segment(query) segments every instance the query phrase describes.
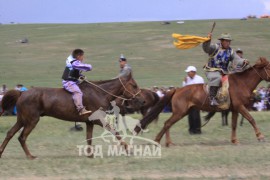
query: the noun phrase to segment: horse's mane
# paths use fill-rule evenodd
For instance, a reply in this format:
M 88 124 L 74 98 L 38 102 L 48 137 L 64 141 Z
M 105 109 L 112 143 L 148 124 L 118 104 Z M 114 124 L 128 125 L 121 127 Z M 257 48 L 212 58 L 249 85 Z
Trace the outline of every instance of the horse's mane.
M 114 79 L 105 80 L 91 81 L 89 82 L 91 82 L 98 85 L 102 84 L 113 81 L 119 78 L 112 78 Z
M 256 61 L 255 65 L 252 66 L 255 68 L 262 68 L 268 65 L 269 63 L 269 62 L 265 57 L 261 57 Z

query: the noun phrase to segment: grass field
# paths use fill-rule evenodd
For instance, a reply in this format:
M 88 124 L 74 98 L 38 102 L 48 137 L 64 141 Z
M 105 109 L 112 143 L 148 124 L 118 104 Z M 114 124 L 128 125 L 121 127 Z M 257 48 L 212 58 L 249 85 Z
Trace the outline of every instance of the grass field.
M 177 145 L 166 149 L 162 140 L 162 158 L 107 157 L 91 159 L 78 156 L 78 150 L 76 146 L 84 141 L 85 132 L 70 132 L 69 128 L 74 124 L 48 117 L 43 117 L 28 139 L 28 144 L 31 152 L 40 158 L 33 161 L 27 160 L 17 140 L 18 134 L 10 141 L 0 161 L 0 179 L 39 179 L 43 178 L 52 179 L 187 179 L 269 179 L 270 160 L 269 156 L 270 150 L 269 142 L 258 143 L 252 128 L 246 121 L 243 127 L 238 127 L 238 136 L 241 144 L 236 146 L 230 144 L 230 127 L 222 127 L 219 113 L 202 129 L 203 135 L 193 136 L 188 134 L 186 117 L 172 128 L 172 139 Z M 11 89 L 19 82 L 26 86 L 61 87 L 61 77 L 65 64 L 65 59 L 74 48 L 83 48 L 86 53 L 86 62 L 93 64 L 93 71 L 85 74 L 90 80 L 110 79 L 117 75 L 119 70 L 118 59 L 120 53 L 124 53 L 133 69 L 135 78 L 140 87 L 180 85 L 185 75 L 184 70 L 189 65 L 195 65 L 200 75 L 204 76 L 202 68 L 208 59 L 200 46 L 189 50 L 179 50 L 173 47 L 171 34 L 176 33 L 206 36 L 212 25 L 213 20 L 187 21 L 183 24 L 177 24 L 173 22 L 169 25 L 163 25 L 159 22 L 114 23 L 98 24 L 28 24 L 0 25 L 0 57 L 1 61 L 0 72 L 0 84 L 6 84 Z M 269 29 L 270 21 L 266 19 L 254 19 L 246 21 L 232 20 L 217 20 L 213 38 L 217 39 L 222 32 L 230 32 L 233 37 L 232 47 L 243 49 L 245 57 L 252 63 L 260 56 L 270 59 L 270 33 Z M 267 140 L 270 135 L 269 112 L 252 112 L 258 125 L 264 134 Z M 153 140 L 170 114 L 162 114 L 157 125 L 153 124 L 149 126 L 150 132 L 142 134 L 142 136 Z M 8 130 L 15 122 L 15 117 L 0 117 L 0 142 L 2 142 Z M 94 130 L 96 137 L 103 131 L 97 126 Z M 18 41 L 26 37 L 30 40 L 26 45 Z M 141 116 L 136 114 L 132 117 L 138 118 Z M 93 144 L 100 144 L 98 140 Z M 264 81 L 263 85 L 267 85 Z
M 258 143 L 252 128 L 246 120 L 244 125 L 238 128 L 238 136 L 241 143 L 237 146 L 230 144 L 230 127 L 222 127 L 220 114 L 218 113 L 213 120 L 208 123 L 202 130 L 202 135 L 189 135 L 187 121 L 186 117 L 172 128 L 172 139 L 176 145 L 169 148 L 164 147 L 164 138 L 162 142 L 162 153 L 160 158 L 112 157 L 97 158 L 91 159 L 83 156 L 79 156 L 77 145 L 83 143 L 85 136 L 85 132 L 70 132 L 69 129 L 74 123 L 62 121 L 47 117 L 42 118 L 40 122 L 29 137 L 28 141 L 29 147 L 33 154 L 38 156 L 38 159 L 32 161 L 27 159 L 17 140 L 17 135 L 13 138 L 7 147 L 0 161 L 0 173 L 1 179 L 17 178 L 36 179 L 42 178 L 55 179 L 184 179 L 188 178 L 195 179 L 269 179 L 270 175 L 269 171 L 270 165 L 269 160 L 270 146 L 269 141 Z M 270 130 L 269 118 L 270 112 L 256 112 L 252 113 L 257 120 L 259 126 L 266 137 L 270 137 L 269 128 Z M 150 132 L 141 135 L 152 140 L 161 128 L 165 119 L 168 118 L 169 114 L 161 114 L 159 123 L 149 125 Z M 7 131 L 15 121 L 15 117 L 2 117 L 0 120 L 0 136 L 2 141 Z M 103 130 L 99 127 L 94 128 L 95 136 L 100 135 Z M 96 145 L 103 142 L 97 140 L 92 143 Z M 136 114 L 132 117 L 138 118 L 141 116 Z

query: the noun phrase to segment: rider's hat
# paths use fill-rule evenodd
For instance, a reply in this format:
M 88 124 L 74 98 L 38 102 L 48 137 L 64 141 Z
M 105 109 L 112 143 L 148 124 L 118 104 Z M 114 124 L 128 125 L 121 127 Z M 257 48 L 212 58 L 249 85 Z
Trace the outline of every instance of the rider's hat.
M 121 54 L 119 60 L 119 62 L 124 61 L 126 61 L 126 59 L 123 54 Z
M 222 33 L 219 39 L 217 40 L 227 40 L 232 41 L 232 38 L 230 34 L 228 33 Z

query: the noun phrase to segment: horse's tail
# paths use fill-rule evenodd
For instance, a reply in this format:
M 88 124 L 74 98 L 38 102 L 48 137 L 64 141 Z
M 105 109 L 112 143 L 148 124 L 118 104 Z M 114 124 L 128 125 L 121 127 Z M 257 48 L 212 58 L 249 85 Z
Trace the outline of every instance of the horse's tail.
M 204 115 L 204 120 L 207 121 L 208 121 L 214 116 L 216 112 L 212 111 L 214 112 L 209 112 L 205 117 Z
M 17 90 L 8 90 L 10 91 L 6 92 L 2 99 L 2 113 L 6 110 L 8 110 L 14 107 L 15 106 L 17 101 L 21 94 L 21 92 Z
M 137 134 L 142 130 L 140 129 L 145 129 L 147 125 L 151 123 L 153 120 L 157 118 L 160 113 L 168 103 L 170 103 L 172 98 L 175 93 L 176 90 L 175 89 L 166 93 L 157 103 L 146 115 L 134 129 L 135 132 L 133 132 Z

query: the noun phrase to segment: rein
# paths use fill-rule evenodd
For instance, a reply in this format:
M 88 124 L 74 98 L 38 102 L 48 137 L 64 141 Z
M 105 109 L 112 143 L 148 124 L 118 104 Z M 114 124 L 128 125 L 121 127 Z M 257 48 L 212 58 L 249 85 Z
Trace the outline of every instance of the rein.
M 123 96 L 126 91 L 133 96 L 131 99 L 136 97 L 141 91 L 140 89 L 136 94 L 134 94 L 127 89 L 123 83 L 120 77 L 118 78 L 124 88 Z
M 122 99 L 123 100 L 122 105 L 124 102 L 125 101 L 130 100 L 138 95 L 141 91 L 140 89 L 136 94 L 134 94 L 127 90 L 127 89 L 121 80 L 119 76 L 118 80 L 122 83 L 120 84 L 124 87 L 125 91 L 124 90 L 123 95 L 125 92 L 126 91 L 132 95 L 132 96 L 133 97 L 128 99 L 120 96 L 115 95 L 108 91 L 98 85 L 95 85 L 97 84 L 91 82 L 84 78 L 84 79 L 81 80 L 84 81 L 98 88 L 108 94 L 116 98 Z
M 270 77 L 270 75 L 267 73 L 266 68 L 270 63 L 270 62 L 267 64 L 268 65 L 263 68 L 265 73 L 266 73 L 267 77 L 266 79 L 267 81 Z M 265 80 L 258 72 L 253 66 L 252 67 L 258 76 L 263 80 Z

